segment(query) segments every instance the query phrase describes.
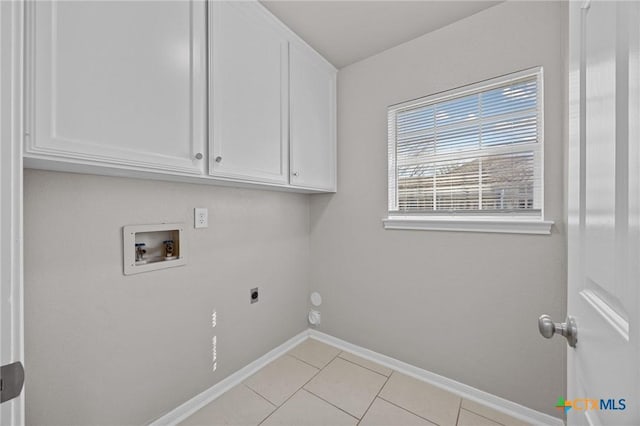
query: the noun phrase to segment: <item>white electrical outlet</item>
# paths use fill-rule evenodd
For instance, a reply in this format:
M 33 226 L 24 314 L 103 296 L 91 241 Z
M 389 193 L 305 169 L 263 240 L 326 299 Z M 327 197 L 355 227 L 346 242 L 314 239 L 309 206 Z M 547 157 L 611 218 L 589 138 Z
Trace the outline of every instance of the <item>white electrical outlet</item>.
M 207 228 L 208 226 L 208 209 L 206 208 L 195 208 L 194 211 L 194 227 L 197 228 Z

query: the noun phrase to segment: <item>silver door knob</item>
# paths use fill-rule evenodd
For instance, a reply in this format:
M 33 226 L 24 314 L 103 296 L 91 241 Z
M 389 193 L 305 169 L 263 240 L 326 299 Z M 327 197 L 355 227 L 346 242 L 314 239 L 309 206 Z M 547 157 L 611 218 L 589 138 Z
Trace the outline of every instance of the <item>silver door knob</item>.
M 300 175 L 299 174 L 298 172 L 293 172 L 292 175 L 296 177 Z
M 577 344 L 577 325 L 575 319 L 568 315 L 565 323 L 554 323 L 550 316 L 545 314 L 539 317 L 538 322 L 539 330 L 541 335 L 546 338 L 551 338 L 555 334 L 559 334 L 565 337 L 569 345 L 570 346 L 575 348 Z
M 197 160 L 201 160 L 203 158 L 203 154 L 201 153 L 197 153 L 196 152 L 195 157 Z
M 222 157 L 221 156 L 217 156 L 216 158 L 215 156 L 215 162 L 220 163 L 222 161 Z

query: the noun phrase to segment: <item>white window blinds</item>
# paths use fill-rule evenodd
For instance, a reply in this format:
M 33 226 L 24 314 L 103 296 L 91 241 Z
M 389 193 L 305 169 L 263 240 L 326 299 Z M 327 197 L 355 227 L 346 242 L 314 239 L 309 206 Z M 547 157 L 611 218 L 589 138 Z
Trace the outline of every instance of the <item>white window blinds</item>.
M 431 215 L 532 216 L 541 217 L 543 200 L 542 181 L 542 69 L 534 69 L 390 107 L 388 111 L 389 141 L 389 211 L 391 215 Z

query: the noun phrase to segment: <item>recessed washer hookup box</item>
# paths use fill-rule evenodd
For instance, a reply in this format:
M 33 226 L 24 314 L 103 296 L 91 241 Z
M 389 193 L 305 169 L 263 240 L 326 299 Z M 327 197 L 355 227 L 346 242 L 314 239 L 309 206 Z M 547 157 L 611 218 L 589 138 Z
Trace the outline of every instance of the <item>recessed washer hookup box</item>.
M 184 236 L 184 224 L 180 223 L 166 224 L 132 225 L 123 227 L 123 267 L 125 275 L 129 275 L 172 267 L 186 265 L 186 244 Z

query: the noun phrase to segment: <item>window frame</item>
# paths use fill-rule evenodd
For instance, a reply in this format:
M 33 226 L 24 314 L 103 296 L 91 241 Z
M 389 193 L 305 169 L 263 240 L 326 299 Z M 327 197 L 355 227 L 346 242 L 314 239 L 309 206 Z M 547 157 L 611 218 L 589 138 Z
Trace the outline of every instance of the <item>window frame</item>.
M 388 127 L 388 168 L 387 185 L 388 189 L 387 218 L 383 219 L 384 229 L 448 230 L 459 231 L 540 234 L 550 234 L 553 221 L 545 221 L 544 192 L 544 102 L 543 67 L 539 66 L 508 74 L 389 106 L 387 111 Z M 516 213 L 510 212 L 485 214 L 480 210 L 442 212 L 411 212 L 403 213 L 398 211 L 398 182 L 396 162 L 396 122 L 398 114 L 404 111 L 428 106 L 471 95 L 488 91 L 533 77 L 537 80 L 537 128 L 539 148 L 534 151 L 535 160 L 534 173 L 534 180 L 541 184 L 534 191 L 534 202 L 541 213 L 528 215 L 523 212 Z M 518 151 L 520 147 L 515 147 L 514 151 Z

